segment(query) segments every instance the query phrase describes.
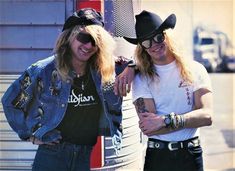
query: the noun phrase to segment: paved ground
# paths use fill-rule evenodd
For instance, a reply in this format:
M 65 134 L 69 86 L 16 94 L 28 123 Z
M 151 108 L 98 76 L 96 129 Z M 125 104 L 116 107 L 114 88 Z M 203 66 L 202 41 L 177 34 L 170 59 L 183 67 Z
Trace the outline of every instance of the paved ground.
M 213 125 L 210 127 L 205 127 L 201 129 L 201 138 L 204 151 L 205 171 L 235 171 L 235 114 L 234 109 L 235 103 L 234 99 L 235 95 L 234 89 L 235 81 L 235 74 L 211 74 L 212 84 L 214 92 L 214 108 Z

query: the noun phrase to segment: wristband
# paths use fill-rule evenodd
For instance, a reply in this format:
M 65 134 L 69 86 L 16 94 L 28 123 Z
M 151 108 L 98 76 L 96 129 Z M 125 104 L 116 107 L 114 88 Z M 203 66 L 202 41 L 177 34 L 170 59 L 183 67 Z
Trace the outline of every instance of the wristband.
M 136 64 L 135 63 L 131 63 L 127 65 L 129 66 L 127 67 L 135 68 L 136 66 Z
M 129 63 L 127 66 L 130 68 L 133 68 L 135 72 L 136 75 L 139 71 L 138 67 L 137 67 L 136 63 L 132 62 L 133 63 Z

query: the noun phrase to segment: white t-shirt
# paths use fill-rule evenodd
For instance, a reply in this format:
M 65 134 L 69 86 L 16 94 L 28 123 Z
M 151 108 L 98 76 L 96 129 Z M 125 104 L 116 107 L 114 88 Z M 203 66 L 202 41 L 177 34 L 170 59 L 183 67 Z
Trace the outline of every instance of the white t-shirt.
M 175 61 L 174 61 L 169 64 L 165 65 L 155 65 L 155 70 L 159 76 L 156 81 L 152 81 L 146 77 L 139 74 L 136 76 L 133 82 L 133 89 L 132 94 L 133 98 L 133 102 L 139 98 L 153 98 L 155 103 L 156 111 L 157 115 L 164 115 L 169 114 L 173 112 L 177 114 L 183 114 L 192 110 L 193 108 L 193 92 L 201 88 L 206 88 L 211 91 L 212 90 L 209 76 L 205 68 L 199 63 L 193 60 L 190 64 L 191 71 L 194 79 L 193 84 L 190 85 L 183 81 L 181 77 Z M 167 141 L 180 141 L 188 139 L 199 135 L 199 129 L 195 128 L 187 128 L 181 130 L 166 134 L 160 135 L 155 135 L 150 137 L 153 138 L 160 139 Z

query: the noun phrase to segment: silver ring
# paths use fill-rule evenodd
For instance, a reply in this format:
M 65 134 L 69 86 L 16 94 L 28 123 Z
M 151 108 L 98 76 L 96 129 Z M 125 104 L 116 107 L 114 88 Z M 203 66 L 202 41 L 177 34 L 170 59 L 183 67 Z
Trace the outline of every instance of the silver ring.
M 126 84 L 126 90 L 128 90 L 128 84 Z

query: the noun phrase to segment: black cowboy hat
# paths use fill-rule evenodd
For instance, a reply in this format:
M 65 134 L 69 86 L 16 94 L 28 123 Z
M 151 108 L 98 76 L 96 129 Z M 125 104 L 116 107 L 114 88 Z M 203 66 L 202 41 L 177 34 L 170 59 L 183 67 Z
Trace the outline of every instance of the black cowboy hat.
M 173 14 L 169 15 L 163 22 L 162 20 L 159 16 L 151 12 L 150 12 L 143 10 L 141 13 L 135 16 L 136 20 L 135 28 L 136 32 L 137 38 L 133 38 L 123 37 L 124 39 L 133 44 L 137 44 L 142 40 L 151 36 L 156 33 L 161 32 L 162 32 L 167 29 L 172 28 L 172 30 L 175 26 L 176 22 L 176 18 L 175 14 Z
M 73 13 L 73 15 L 71 16 L 66 20 L 62 30 L 63 31 L 70 28 L 75 26 L 78 25 L 99 25 L 103 27 L 104 25 L 103 18 L 101 14 L 94 9 L 92 8 L 83 8 Z

